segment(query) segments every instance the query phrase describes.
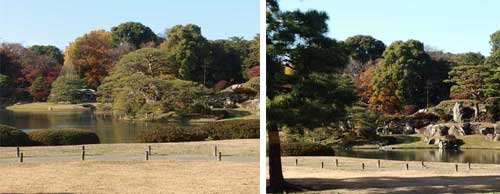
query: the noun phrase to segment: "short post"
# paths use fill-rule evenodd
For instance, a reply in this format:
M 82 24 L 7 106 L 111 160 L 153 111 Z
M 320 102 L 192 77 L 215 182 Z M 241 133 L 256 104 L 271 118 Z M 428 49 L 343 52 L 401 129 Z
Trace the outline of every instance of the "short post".
M 147 150 L 145 153 L 146 161 L 150 160 L 149 159 L 149 152 Z
M 406 170 L 409 170 L 409 165 L 410 164 L 406 163 Z
M 455 164 L 455 172 L 458 172 L 458 164 Z
M 20 153 L 20 163 L 23 163 L 24 154 L 22 153 Z
M 150 156 L 152 155 L 151 146 L 149 144 L 148 148 L 148 152 Z
M 366 169 L 365 168 L 365 164 L 363 162 L 362 164 L 362 170 Z
M 85 151 L 85 147 L 86 146 L 82 145 L 82 151 Z
M 18 145 L 16 148 L 16 155 L 19 159 L 20 155 L 20 149 Z
M 321 164 L 321 168 L 324 168 L 324 162 L 322 160 Z
M 85 151 L 83 148 L 81 156 L 81 160 L 84 161 L 85 159 Z
M 338 167 L 338 163 L 339 165 L 338 160 L 338 159 L 336 159 L 336 167 Z
M 421 160 L 421 168 L 424 168 L 425 167 L 424 162 L 425 161 Z
M 295 166 L 298 166 L 298 159 L 295 159 Z
M 380 160 L 378 160 L 377 165 L 378 168 L 380 168 Z
M 214 149 L 214 156 L 217 157 L 218 151 L 217 150 L 217 146 L 215 146 Z
M 472 169 L 471 168 L 471 164 L 472 163 L 468 162 L 468 170 Z
M 218 161 L 221 161 L 221 156 L 222 156 L 221 152 L 218 152 Z

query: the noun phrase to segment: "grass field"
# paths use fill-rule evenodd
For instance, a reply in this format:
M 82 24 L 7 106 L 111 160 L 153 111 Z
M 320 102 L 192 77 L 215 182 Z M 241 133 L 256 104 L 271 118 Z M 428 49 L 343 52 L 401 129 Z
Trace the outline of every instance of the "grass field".
M 83 106 L 83 104 L 57 104 L 51 103 L 39 102 L 37 103 L 17 104 L 6 107 L 6 109 L 10 110 L 23 111 L 81 111 L 90 110 L 90 109 Z
M 500 191 L 500 184 L 497 183 L 500 178 L 500 165 L 492 164 L 472 164 L 471 169 L 467 169 L 467 164 L 459 164 L 458 172 L 455 172 L 455 163 L 431 162 L 426 162 L 423 169 L 420 162 L 416 162 L 381 160 L 381 168 L 377 168 L 377 160 L 373 159 L 369 159 L 338 157 L 283 157 L 283 172 L 286 180 L 293 184 L 305 187 L 304 193 L 402 193 L 406 194 L 415 193 L 488 193 Z M 335 159 L 339 159 L 339 167 L 335 167 Z M 365 163 L 365 170 L 361 169 L 361 163 Z M 322 160 L 324 163 L 324 169 L 320 168 Z M 298 166 L 295 166 L 295 159 L 298 159 Z M 409 170 L 406 170 L 406 163 L 409 163 Z
M 244 139 L 242 140 L 228 140 L 178 143 L 140 144 L 108 144 L 86 145 L 85 149 L 88 154 L 85 161 L 80 161 L 81 146 L 22 147 L 21 152 L 26 155 L 23 163 L 18 162 L 15 149 L 11 147 L 0 147 L 0 173 L 2 177 L 0 181 L 0 193 L 258 193 L 259 186 L 259 165 L 258 161 L 259 145 L 259 139 Z M 222 161 L 218 161 L 213 155 L 215 144 L 222 153 Z M 144 156 L 148 145 L 152 146 L 152 155 L 149 161 L 145 161 Z

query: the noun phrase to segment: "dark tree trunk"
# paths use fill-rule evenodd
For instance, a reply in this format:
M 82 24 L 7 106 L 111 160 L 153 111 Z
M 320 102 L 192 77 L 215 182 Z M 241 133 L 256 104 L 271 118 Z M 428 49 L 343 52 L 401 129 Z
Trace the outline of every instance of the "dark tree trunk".
M 275 193 L 279 192 L 283 192 L 286 186 L 286 182 L 285 182 L 282 171 L 282 167 L 280 151 L 280 144 L 279 131 L 277 126 L 272 126 L 268 128 L 269 148 L 269 177 L 270 177 L 269 181 L 270 185 L 267 189 L 267 192 Z

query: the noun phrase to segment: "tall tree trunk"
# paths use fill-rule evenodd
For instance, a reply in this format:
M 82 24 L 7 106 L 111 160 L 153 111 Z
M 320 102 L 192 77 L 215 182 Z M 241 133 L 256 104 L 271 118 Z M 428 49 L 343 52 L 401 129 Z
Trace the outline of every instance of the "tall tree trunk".
M 273 125 L 268 128 L 269 148 L 269 165 L 270 185 L 267 190 L 267 192 L 273 192 L 271 193 L 279 192 L 283 192 L 285 188 L 286 184 L 283 175 L 282 171 L 282 167 L 280 151 L 280 144 L 279 131 L 277 126 Z

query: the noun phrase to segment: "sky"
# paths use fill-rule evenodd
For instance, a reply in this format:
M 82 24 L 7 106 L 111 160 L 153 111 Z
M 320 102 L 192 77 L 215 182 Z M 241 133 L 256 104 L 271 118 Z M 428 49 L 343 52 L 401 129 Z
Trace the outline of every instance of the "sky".
M 63 49 L 73 40 L 92 30 L 99 29 L 104 29 L 109 31 L 112 27 L 124 22 L 131 21 L 139 22 L 149 27 L 157 34 L 163 34 L 166 29 L 175 25 L 192 23 L 201 26 L 202 34 L 208 39 L 223 39 L 234 36 L 243 37 L 251 40 L 259 31 L 259 0 L 244 0 L 240 1 L 230 0 L 146 0 L 136 0 L 132 1 L 120 0 L 73 0 L 69 1 L 59 0 L 0 0 L 0 42 L 14 42 L 28 46 L 39 44 L 45 45 L 50 44 Z
M 294 10 L 299 9 L 303 11 L 314 9 L 325 12 L 330 16 L 329 25 L 329 36 L 339 40 L 344 40 L 350 36 L 361 34 L 370 35 L 377 39 L 381 40 L 387 45 L 396 40 L 404 40 L 413 39 L 421 41 L 426 45 L 436 49 L 454 53 L 473 52 L 479 52 L 487 57 L 490 53 L 489 36 L 500 28 L 500 0 L 483 0 L 479 1 L 469 0 L 365 0 L 282 0 L 278 2 L 282 10 Z

